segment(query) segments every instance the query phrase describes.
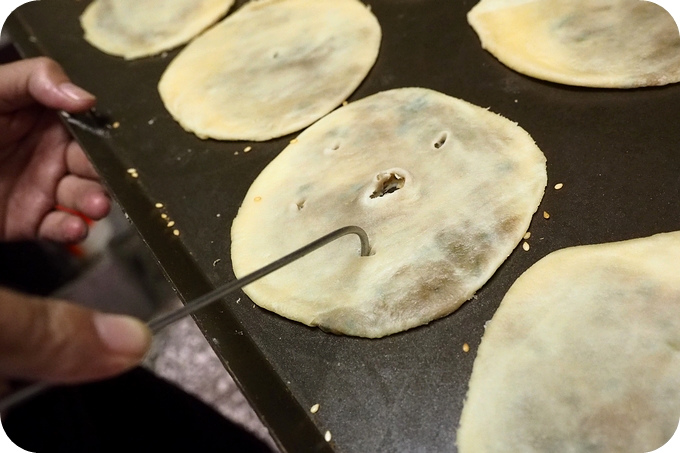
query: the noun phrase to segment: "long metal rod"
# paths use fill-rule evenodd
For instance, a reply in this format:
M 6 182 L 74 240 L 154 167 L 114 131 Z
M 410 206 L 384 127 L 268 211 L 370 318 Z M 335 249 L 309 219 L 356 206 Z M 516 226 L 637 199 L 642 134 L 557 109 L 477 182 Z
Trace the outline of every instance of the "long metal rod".
M 337 239 L 346 235 L 355 234 L 359 237 L 361 244 L 361 256 L 368 256 L 370 252 L 370 247 L 367 233 L 361 228 L 357 226 L 347 226 L 334 231 L 273 262 L 266 266 L 247 275 L 240 279 L 234 280 L 188 303 L 183 307 L 153 320 L 148 323 L 150 330 L 155 334 L 169 325 L 193 313 L 218 300 L 226 295 L 243 287 L 263 277 Z M 27 385 L 0 399 L 0 412 L 4 412 L 11 407 L 35 396 L 52 386 L 44 382 L 35 382 Z
M 17 404 L 19 404 L 41 393 L 51 387 L 50 384 L 43 382 L 34 382 L 36 383 L 31 383 L 12 391 L 9 395 L 5 396 L 0 399 L 0 413 L 4 412 Z
M 370 249 L 367 233 L 361 228 L 356 226 L 347 226 L 334 231 L 283 257 L 239 279 L 230 282 L 188 303 L 183 307 L 149 322 L 149 327 L 154 334 L 171 324 L 186 316 L 195 312 L 228 294 L 241 288 L 265 276 L 327 244 L 345 235 L 356 234 L 361 242 L 361 256 L 368 256 Z

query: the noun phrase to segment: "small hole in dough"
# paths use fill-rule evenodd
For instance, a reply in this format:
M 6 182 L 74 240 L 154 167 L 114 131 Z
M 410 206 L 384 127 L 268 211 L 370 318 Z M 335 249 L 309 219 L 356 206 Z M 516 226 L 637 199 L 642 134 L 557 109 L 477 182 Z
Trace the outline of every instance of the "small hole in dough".
M 340 144 L 337 144 L 337 143 L 332 146 L 324 149 L 324 154 L 329 155 L 336 151 L 340 148 Z
M 296 205 L 298 210 L 302 210 L 304 207 L 306 200 L 301 200 L 297 202 L 296 201 Z
M 394 192 L 402 188 L 405 183 L 405 178 L 397 173 L 393 172 L 388 173 L 381 173 L 376 176 L 377 182 L 375 190 L 370 196 L 371 199 L 378 198 Z
M 439 138 L 433 145 L 435 149 L 440 149 L 445 144 L 448 139 L 448 132 L 442 132 L 442 133 Z
M 278 51 L 274 51 L 272 55 L 272 59 L 277 59 L 279 57 L 279 53 Z

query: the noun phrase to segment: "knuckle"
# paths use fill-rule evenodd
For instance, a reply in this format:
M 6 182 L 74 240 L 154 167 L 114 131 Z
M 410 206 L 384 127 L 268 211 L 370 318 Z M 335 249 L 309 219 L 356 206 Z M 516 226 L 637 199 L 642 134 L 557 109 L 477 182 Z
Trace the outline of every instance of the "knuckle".
M 47 57 L 42 56 L 34 58 L 34 62 L 36 71 L 46 75 L 60 69 L 60 67 L 55 61 Z
M 40 313 L 36 315 L 29 342 L 32 346 L 37 361 L 36 366 L 41 367 L 41 372 L 53 379 L 62 380 L 77 376 L 84 363 L 82 361 L 88 355 L 82 349 L 85 344 L 74 330 L 77 313 L 65 303 L 54 301 L 38 304 L 36 310 Z
M 56 84 L 66 77 L 60 65 L 55 61 L 47 57 L 36 57 L 32 62 L 33 66 L 31 74 L 28 81 L 28 85 L 41 92 L 52 90 Z

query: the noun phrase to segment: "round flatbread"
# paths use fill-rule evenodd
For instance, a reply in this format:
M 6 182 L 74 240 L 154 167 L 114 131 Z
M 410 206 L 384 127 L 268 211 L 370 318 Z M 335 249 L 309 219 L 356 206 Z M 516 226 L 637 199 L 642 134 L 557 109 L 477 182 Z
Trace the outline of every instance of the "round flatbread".
M 468 21 L 480 38 L 482 46 L 507 66 L 521 73 L 544 80 L 570 85 L 612 88 L 631 88 L 645 86 L 663 85 L 680 81 L 680 33 L 671 15 L 659 5 L 641 0 L 482 0 L 468 13 Z
M 202 138 L 263 141 L 300 130 L 329 112 L 344 101 L 361 83 L 375 62 L 379 51 L 381 31 L 377 20 L 366 6 L 357 0 L 262 0 L 249 3 L 194 41 L 173 60 L 159 82 L 159 90 L 166 108 L 184 128 Z
M 680 260 L 680 231 L 625 242 L 568 248 L 550 254 L 526 271 L 509 290 L 485 331 L 475 362 L 457 436 L 460 453 L 517 452 L 597 452 L 642 453 L 660 448 L 674 433 L 680 417 L 680 280 L 677 273 Z
M 263 170 L 249 189 L 231 229 L 233 269 L 237 276 L 242 276 L 346 224 L 362 227 L 368 233 L 372 256 L 361 257 L 356 237 L 344 237 L 246 287 L 245 291 L 256 304 L 291 319 L 337 333 L 367 337 L 380 337 L 418 326 L 453 312 L 485 283 L 521 240 L 543 195 L 546 182 L 546 159 L 525 130 L 495 113 L 434 91 L 420 88 L 405 88 L 382 92 L 340 108 L 307 129 Z
M 131 59 L 149 56 L 171 49 L 187 42 L 225 15 L 235 0 L 95 0 L 85 10 L 81 17 L 81 24 L 85 33 L 84 38 L 94 46 L 106 53 Z

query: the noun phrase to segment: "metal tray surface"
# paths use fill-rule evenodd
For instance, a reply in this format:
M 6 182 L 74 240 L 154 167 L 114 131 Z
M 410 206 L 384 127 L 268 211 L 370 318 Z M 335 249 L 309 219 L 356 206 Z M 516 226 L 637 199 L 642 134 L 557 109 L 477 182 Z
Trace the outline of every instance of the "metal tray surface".
M 411 86 L 428 87 L 487 108 L 521 124 L 533 137 L 547 157 L 549 184 L 531 226 L 530 251 L 518 247 L 474 299 L 451 315 L 426 326 L 378 340 L 336 336 L 285 319 L 255 306 L 244 294 L 233 295 L 195 315 L 195 319 L 212 348 L 235 379 L 285 452 L 455 452 L 456 431 L 476 351 L 485 327 L 509 287 L 522 272 L 549 252 L 568 246 L 624 240 L 680 228 L 680 127 L 680 85 L 632 90 L 581 89 L 544 82 L 511 71 L 482 49 L 465 16 L 477 0 L 370 0 L 370 4 L 384 31 L 378 61 L 350 101 L 387 89 Z M 234 278 L 230 261 L 230 225 L 251 182 L 296 134 L 263 143 L 204 141 L 185 131 L 166 112 L 155 88 L 162 72 L 179 50 L 130 62 L 98 51 L 83 40 L 78 18 L 88 1 L 44 0 L 25 4 L 12 15 L 6 24 L 23 56 L 48 55 L 62 64 L 73 80 L 98 96 L 97 114 L 79 118 L 87 127 L 71 126 L 123 209 L 148 245 L 181 298 L 188 300 Z M 175 222 L 181 236 L 174 236 L 159 215 L 165 211 Z M 130 178 L 127 168 L 136 168 L 140 178 Z M 314 415 L 308 409 L 317 402 L 321 409 Z M 322 438 L 327 430 L 333 434 L 330 443 Z M 461 349 L 465 342 L 471 346 L 468 354 Z M 565 186 L 559 191 L 552 187 L 561 182 Z M 119 128 L 106 127 L 117 120 Z M 232 11 L 246 2 L 238 0 Z

